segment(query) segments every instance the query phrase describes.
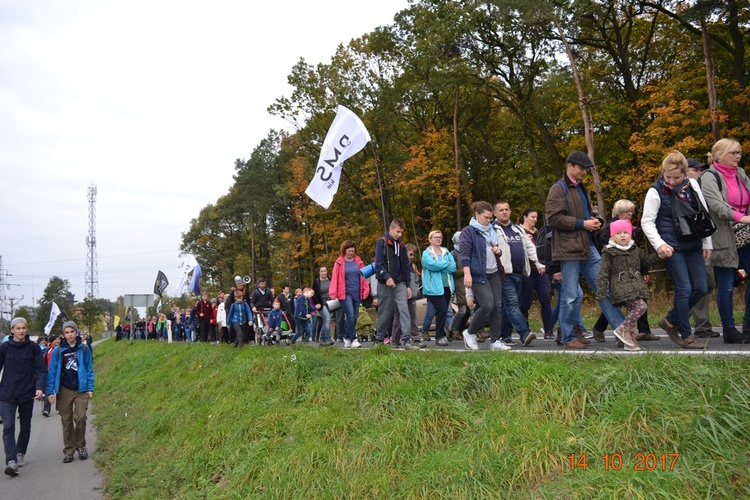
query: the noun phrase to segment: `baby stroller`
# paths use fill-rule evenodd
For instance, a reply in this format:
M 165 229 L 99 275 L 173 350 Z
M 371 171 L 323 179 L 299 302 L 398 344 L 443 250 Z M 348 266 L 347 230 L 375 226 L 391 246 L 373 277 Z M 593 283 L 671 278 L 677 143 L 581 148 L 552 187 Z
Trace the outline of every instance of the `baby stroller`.
M 269 334 L 269 330 L 264 311 L 258 309 L 258 311 L 254 318 L 254 332 L 256 345 L 273 345 L 274 341 Z
M 290 345 L 290 341 L 293 334 L 291 326 L 292 324 L 287 315 L 286 312 L 282 312 L 282 320 L 280 328 L 280 332 L 276 340 L 278 345 L 284 344 L 286 345 Z
M 374 324 L 364 305 L 360 304 L 358 312 L 358 317 L 355 326 L 358 342 L 367 342 L 369 341 L 374 342 L 375 338 L 375 331 Z

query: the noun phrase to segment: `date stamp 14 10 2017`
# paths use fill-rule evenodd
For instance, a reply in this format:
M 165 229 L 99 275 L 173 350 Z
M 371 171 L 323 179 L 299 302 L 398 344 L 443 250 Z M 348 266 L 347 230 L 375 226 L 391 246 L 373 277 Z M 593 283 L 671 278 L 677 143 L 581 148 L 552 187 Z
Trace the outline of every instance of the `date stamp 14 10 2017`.
M 624 468 L 636 471 L 673 471 L 677 465 L 680 453 L 656 453 L 648 452 L 646 453 L 636 453 L 631 456 L 623 457 L 622 453 L 609 453 L 605 454 L 600 457 L 601 462 L 594 461 L 594 464 L 588 461 L 586 453 L 578 454 L 571 454 L 567 456 L 569 466 L 571 470 L 581 469 L 585 470 L 591 466 L 601 465 L 605 471 L 618 471 Z

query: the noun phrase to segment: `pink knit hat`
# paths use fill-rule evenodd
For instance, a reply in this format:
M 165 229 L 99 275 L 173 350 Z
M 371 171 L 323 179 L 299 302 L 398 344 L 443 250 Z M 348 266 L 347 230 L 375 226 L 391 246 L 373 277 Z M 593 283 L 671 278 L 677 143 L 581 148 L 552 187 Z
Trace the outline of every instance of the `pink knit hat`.
M 610 223 L 610 234 L 613 238 L 617 232 L 621 231 L 625 231 L 629 232 L 632 236 L 633 231 L 633 227 L 630 221 L 626 219 L 620 219 Z

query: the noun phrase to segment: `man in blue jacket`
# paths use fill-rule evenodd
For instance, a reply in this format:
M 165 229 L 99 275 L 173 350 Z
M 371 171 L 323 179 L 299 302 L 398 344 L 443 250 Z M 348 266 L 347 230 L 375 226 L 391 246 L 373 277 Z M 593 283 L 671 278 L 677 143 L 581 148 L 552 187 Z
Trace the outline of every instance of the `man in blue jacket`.
M 5 474 L 12 477 L 18 475 L 18 467 L 25 466 L 25 457 L 30 437 L 31 421 L 34 399 L 41 399 L 44 387 L 45 368 L 40 346 L 27 338 L 27 324 L 25 318 L 17 317 L 11 321 L 12 338 L 0 345 L 0 368 L 3 374 L 0 383 L 0 414 L 3 424 L 3 441 L 5 453 Z M 15 434 L 16 409 L 20 419 L 20 431 L 17 441 Z
M 72 321 L 68 321 L 63 324 L 64 338 L 51 354 L 49 370 L 47 377 L 46 393 L 51 404 L 55 403 L 56 397 L 59 393 L 58 409 L 60 413 L 63 428 L 64 454 L 63 463 L 71 463 L 74 459 L 74 451 L 78 452 L 79 459 L 84 460 L 88 458 L 85 436 L 88 404 L 94 393 L 94 378 L 92 350 L 80 339 L 77 325 Z

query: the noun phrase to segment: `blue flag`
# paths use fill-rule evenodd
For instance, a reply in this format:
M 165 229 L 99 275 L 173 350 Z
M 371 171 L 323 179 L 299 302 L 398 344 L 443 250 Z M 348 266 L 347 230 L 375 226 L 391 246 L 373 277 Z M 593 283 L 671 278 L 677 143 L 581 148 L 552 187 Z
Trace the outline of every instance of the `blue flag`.
M 191 281 L 189 286 L 189 290 L 193 292 L 195 295 L 199 296 L 201 295 L 200 282 L 201 277 L 202 279 L 202 274 L 201 270 L 200 265 L 196 263 L 196 265 L 193 271 Z

